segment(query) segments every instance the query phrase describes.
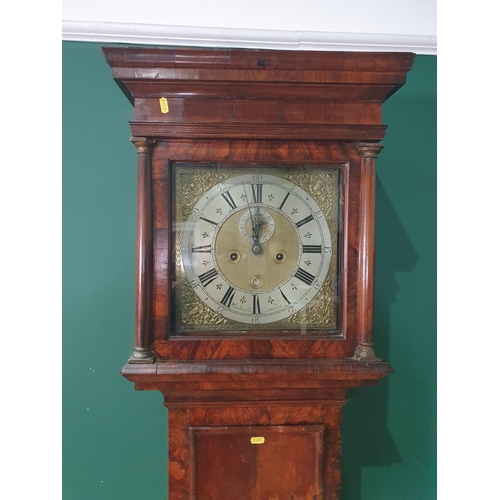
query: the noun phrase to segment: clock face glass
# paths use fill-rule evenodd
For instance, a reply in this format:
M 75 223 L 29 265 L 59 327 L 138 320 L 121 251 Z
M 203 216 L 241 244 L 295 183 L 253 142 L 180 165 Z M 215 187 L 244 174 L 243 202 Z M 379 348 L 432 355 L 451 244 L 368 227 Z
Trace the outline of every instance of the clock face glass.
M 176 274 L 174 282 L 175 332 L 180 335 L 207 333 L 214 335 L 235 332 L 283 331 L 300 334 L 338 331 L 338 249 L 341 194 L 340 168 L 314 168 L 298 165 L 277 166 L 247 165 L 208 165 L 175 163 L 173 168 Z

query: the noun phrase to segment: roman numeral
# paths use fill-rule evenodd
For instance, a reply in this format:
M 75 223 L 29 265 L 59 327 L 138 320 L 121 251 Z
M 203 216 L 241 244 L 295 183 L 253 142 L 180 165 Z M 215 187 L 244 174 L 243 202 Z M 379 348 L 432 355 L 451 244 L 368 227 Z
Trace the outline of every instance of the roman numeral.
M 261 312 L 260 307 L 259 298 L 257 295 L 253 295 L 253 314 L 260 314 Z
M 282 202 L 280 206 L 279 207 L 280 211 L 281 210 L 288 198 L 290 194 L 290 192 L 288 192 Z
M 214 269 L 212 269 L 198 276 L 198 278 L 203 286 L 206 287 L 218 277 L 218 272 Z
M 300 227 L 313 220 L 313 216 L 311 215 L 308 216 L 296 223 L 296 226 L 299 227 Z
M 303 252 L 306 253 L 321 253 L 321 245 L 303 245 Z
M 311 274 L 299 267 L 299 268 L 295 274 L 295 277 L 302 281 L 307 285 L 311 285 L 315 277 L 315 276 Z
M 252 184 L 253 203 L 262 203 L 262 184 Z
M 210 253 L 211 251 L 211 245 L 205 245 L 201 246 L 197 246 L 192 248 L 192 252 L 195 253 Z
M 281 294 L 283 298 L 286 302 L 288 304 L 290 304 L 290 302 L 281 289 L 279 289 Z
M 229 287 L 221 301 L 221 303 L 229 308 L 230 307 L 235 294 L 235 289 L 231 287 Z
M 229 205 L 231 209 L 235 209 L 236 207 L 236 205 L 230 193 L 228 192 L 224 193 L 222 193 L 222 196 L 224 199 Z
M 200 219 L 205 221 L 211 224 L 215 227 L 217 227 L 217 223 L 213 221 L 203 217 L 200 217 Z

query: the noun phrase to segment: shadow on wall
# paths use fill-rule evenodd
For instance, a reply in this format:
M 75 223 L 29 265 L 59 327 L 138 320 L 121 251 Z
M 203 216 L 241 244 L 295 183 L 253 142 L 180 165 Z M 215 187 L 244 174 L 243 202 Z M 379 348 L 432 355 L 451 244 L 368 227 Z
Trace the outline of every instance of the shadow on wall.
M 362 469 L 366 467 L 383 467 L 402 462 L 403 459 L 388 429 L 387 422 L 388 400 L 388 379 L 379 382 L 378 387 L 351 390 L 348 395 L 350 399 L 344 408 L 343 427 L 342 488 L 342 500 L 361 500 L 361 491 Z M 377 221 L 384 221 L 377 224 L 377 241 L 385 243 L 378 243 L 376 251 L 377 267 L 380 271 L 377 275 L 376 288 L 376 323 L 374 331 L 374 345 L 377 356 L 390 362 L 389 348 L 390 326 L 389 316 L 391 303 L 396 302 L 398 287 L 395 276 L 399 272 L 411 272 L 418 261 L 418 257 L 390 200 L 379 180 L 377 178 Z

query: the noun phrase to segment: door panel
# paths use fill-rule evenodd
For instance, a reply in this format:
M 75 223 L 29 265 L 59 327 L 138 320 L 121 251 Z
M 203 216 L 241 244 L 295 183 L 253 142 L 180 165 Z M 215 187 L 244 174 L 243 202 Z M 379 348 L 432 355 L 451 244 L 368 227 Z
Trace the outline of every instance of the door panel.
M 195 476 L 193 483 L 196 500 L 320 500 L 322 488 L 323 438 L 324 427 L 320 425 L 297 425 L 295 426 L 246 426 L 224 427 L 204 427 L 192 428 L 194 453 L 196 466 Z

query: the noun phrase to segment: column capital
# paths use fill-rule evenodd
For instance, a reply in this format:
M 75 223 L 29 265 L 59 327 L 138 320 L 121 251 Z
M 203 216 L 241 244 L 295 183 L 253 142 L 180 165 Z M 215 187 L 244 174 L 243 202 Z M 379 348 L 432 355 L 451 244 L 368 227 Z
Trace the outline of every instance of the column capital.
M 376 158 L 381 151 L 384 147 L 384 145 L 380 143 L 372 142 L 363 142 L 358 145 L 358 151 L 360 152 L 361 156 L 365 158 L 369 157 Z
M 155 139 L 144 137 L 130 137 L 130 141 L 136 146 L 138 154 L 150 154 L 154 148 L 155 144 Z

